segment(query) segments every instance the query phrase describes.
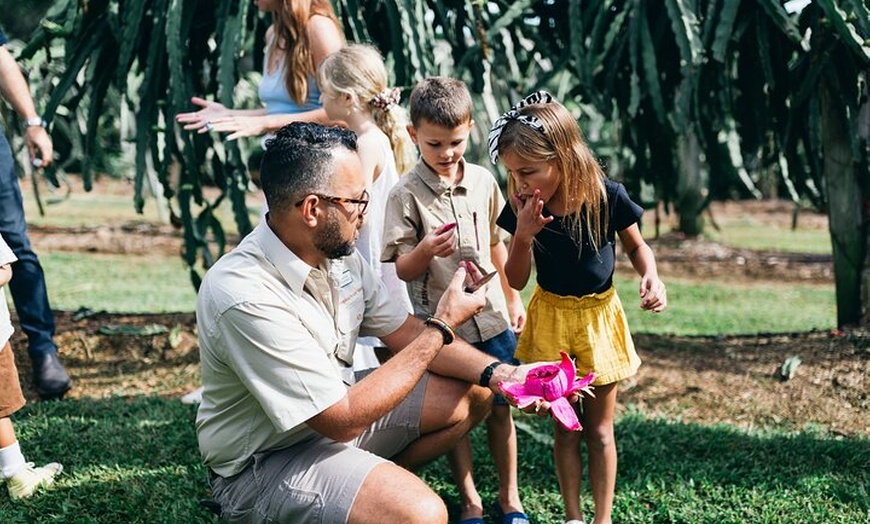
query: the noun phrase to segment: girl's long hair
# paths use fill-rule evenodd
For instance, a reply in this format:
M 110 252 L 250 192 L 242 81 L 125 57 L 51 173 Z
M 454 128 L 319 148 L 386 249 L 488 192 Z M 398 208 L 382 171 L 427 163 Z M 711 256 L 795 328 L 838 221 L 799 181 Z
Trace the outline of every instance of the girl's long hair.
M 397 169 L 400 175 L 405 173 L 415 164 L 414 148 L 406 129 L 406 116 L 402 107 L 397 103 L 385 109 L 375 102 L 385 97 L 385 93 L 389 93 L 388 76 L 384 61 L 378 50 L 372 46 L 364 44 L 350 44 L 327 56 L 321 64 L 318 71 L 318 82 L 322 90 L 350 96 L 354 103 L 362 110 L 370 112 L 375 123 L 388 138 L 394 155 Z
M 562 175 L 558 191 L 566 207 L 564 225 L 569 235 L 582 250 L 582 231 L 584 222 L 589 229 L 589 237 L 596 254 L 605 239 L 608 221 L 606 190 L 604 185 L 605 175 L 603 169 L 583 138 L 577 122 L 568 110 L 557 102 L 530 105 L 520 109 L 519 113 L 537 118 L 543 125 L 543 130 L 537 130 L 522 122 L 514 120 L 505 126 L 498 143 L 499 156 L 509 151 L 530 162 L 556 162 Z M 517 189 L 513 177 L 508 177 L 508 195 L 516 195 Z M 511 204 L 516 211 L 516 204 L 511 197 Z
M 298 105 L 304 105 L 308 96 L 309 86 L 309 79 L 315 72 L 308 36 L 307 26 L 311 17 L 317 15 L 325 16 L 334 22 L 341 32 L 341 27 L 330 0 L 282 0 L 278 9 L 273 15 L 273 27 L 274 39 L 269 44 L 273 49 L 277 47 L 283 52 L 284 62 L 284 84 L 291 98 Z

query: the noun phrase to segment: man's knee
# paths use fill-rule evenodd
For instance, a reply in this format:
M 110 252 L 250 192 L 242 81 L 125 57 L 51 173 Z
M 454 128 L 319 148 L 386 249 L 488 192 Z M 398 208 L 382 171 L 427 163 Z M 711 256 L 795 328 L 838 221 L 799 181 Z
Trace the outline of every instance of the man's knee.
M 393 464 L 385 463 L 373 469 L 366 478 L 359 491 L 350 511 L 349 524 L 367 523 L 396 522 L 419 524 L 443 524 L 447 522 L 448 516 L 447 509 L 442 499 L 416 475 Z
M 408 517 L 404 522 L 415 522 L 421 524 L 443 524 L 447 522 L 448 518 L 448 512 L 444 501 L 433 492 L 427 496 L 416 500 L 413 508 L 408 508 L 410 509 Z

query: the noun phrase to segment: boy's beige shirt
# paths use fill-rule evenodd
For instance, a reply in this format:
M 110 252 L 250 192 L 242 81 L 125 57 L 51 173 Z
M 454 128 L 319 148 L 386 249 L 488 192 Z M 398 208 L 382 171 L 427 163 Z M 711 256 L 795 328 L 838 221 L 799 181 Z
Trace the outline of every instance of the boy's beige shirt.
M 462 159 L 463 180 L 451 187 L 421 160 L 393 187 L 387 202 L 383 240 L 384 246 L 381 258 L 382 262 L 393 262 L 401 255 L 411 252 L 426 234 L 449 222 L 457 222 L 458 250 L 449 257 L 434 257 L 423 275 L 407 284 L 415 315 L 424 317 L 433 313 L 461 260 L 471 260 L 477 263 L 484 272 L 492 272 L 495 268 L 491 260 L 491 245 L 506 241 L 508 234 L 496 225 L 496 219 L 504 205 L 504 197 L 493 175 L 483 167 L 468 163 Z M 482 311 L 455 329 L 458 335 L 470 343 L 485 341 L 509 329 L 510 325 L 506 302 L 498 279 L 493 279 L 486 287 L 486 304 Z

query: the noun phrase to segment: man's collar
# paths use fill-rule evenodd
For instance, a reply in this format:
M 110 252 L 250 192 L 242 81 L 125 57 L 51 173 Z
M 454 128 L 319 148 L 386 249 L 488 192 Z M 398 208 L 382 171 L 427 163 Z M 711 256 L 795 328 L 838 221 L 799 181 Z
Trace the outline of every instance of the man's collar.
M 257 235 L 257 241 L 265 256 L 276 268 L 294 293 L 301 294 L 304 284 L 313 268 L 300 258 L 281 241 L 268 225 L 267 220 L 262 220 L 251 234 Z

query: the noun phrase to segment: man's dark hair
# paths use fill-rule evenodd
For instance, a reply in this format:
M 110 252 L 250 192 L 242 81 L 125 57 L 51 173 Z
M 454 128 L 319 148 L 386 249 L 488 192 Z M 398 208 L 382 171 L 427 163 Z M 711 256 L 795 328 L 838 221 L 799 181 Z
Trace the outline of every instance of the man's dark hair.
M 328 190 L 330 179 L 334 172 L 334 152 L 338 147 L 351 151 L 357 151 L 357 139 L 354 132 L 338 127 L 328 127 L 313 123 L 303 122 L 295 122 L 281 128 L 274 137 L 267 140 L 260 168 L 260 183 L 270 210 L 283 211 L 293 206 L 296 201 L 313 192 L 322 192 Z

